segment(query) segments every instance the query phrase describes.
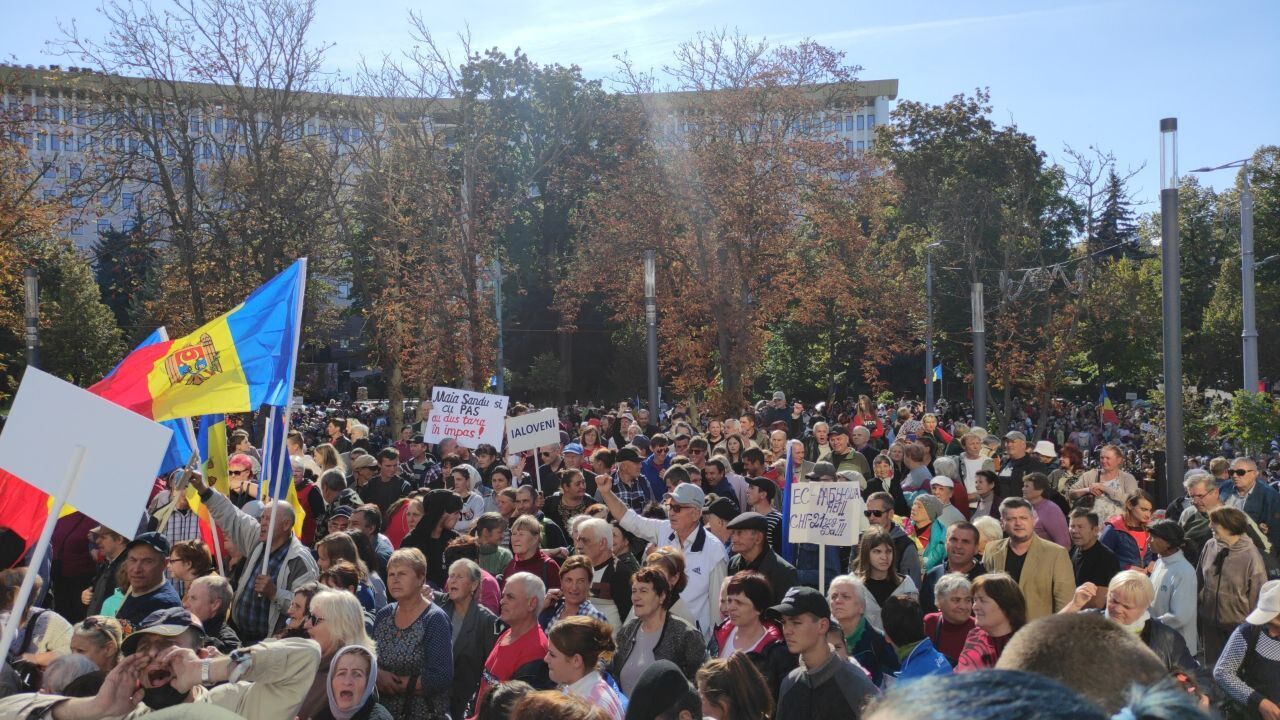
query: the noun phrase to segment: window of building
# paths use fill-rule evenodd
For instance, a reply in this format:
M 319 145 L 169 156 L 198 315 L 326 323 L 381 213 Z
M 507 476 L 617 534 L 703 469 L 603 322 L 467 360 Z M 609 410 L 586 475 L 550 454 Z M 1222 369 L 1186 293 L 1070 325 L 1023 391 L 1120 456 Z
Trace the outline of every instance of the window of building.
M 83 234 L 83 227 L 79 224 L 73 224 L 71 230 L 71 234 L 74 236 L 79 236 Z
M 49 139 L 49 146 L 51 151 L 59 151 L 61 148 L 61 139 L 57 133 L 51 133 Z
M 875 115 L 870 113 L 867 117 L 867 129 L 869 130 L 874 129 L 875 123 Z
M 865 141 L 859 140 L 856 143 L 856 150 L 859 152 L 863 152 L 866 146 Z
M 111 206 L 112 202 L 110 195 L 104 192 L 99 198 L 100 205 L 105 208 L 109 208 Z
M 56 177 L 56 168 L 51 162 L 45 165 L 43 173 L 43 179 L 48 180 L 54 180 Z
M 81 165 L 73 163 L 69 166 L 68 175 L 71 180 L 78 180 L 81 178 L 82 170 Z
M 36 145 L 38 150 L 43 151 L 47 149 L 48 139 L 48 134 L 42 131 L 37 134 Z
M 97 231 L 101 234 L 110 232 L 112 230 L 112 226 L 110 220 L 104 219 L 99 219 L 97 223 Z
M 132 231 L 136 228 L 137 224 L 135 218 L 127 218 L 122 224 L 122 231 L 127 233 Z
M 856 129 L 860 131 L 864 129 L 864 125 L 865 121 L 864 116 L 860 114 L 856 118 Z
M 129 192 L 121 193 L 121 204 L 123 209 L 129 209 L 133 208 L 134 202 L 134 194 Z

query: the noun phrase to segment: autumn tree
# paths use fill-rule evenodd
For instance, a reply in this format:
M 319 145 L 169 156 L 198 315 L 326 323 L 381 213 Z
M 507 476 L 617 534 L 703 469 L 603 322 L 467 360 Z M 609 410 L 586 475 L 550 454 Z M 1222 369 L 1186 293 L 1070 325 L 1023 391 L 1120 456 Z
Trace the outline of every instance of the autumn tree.
M 151 307 L 154 324 L 169 324 L 172 333 L 186 330 L 219 314 L 300 255 L 310 255 L 313 281 L 308 283 L 308 316 L 331 295 L 324 280 L 332 255 L 334 184 L 343 172 L 335 138 L 344 128 L 321 65 L 326 47 L 314 45 L 309 37 L 315 6 L 314 0 L 178 0 L 162 11 L 135 0 L 105 2 L 101 10 L 108 27 L 103 38 L 87 36 L 73 22 L 58 47 L 68 58 L 92 70 L 60 77 L 59 90 L 85 98 L 77 131 L 93 142 L 85 151 L 103 171 L 94 174 L 95 192 L 109 197 L 132 192 L 148 226 L 154 229 L 162 270 L 162 296 Z
M 864 240 L 860 228 L 842 226 L 836 219 L 850 219 L 872 169 L 835 137 L 829 115 L 857 105 L 855 71 L 838 52 L 811 42 L 776 47 L 724 32 L 700 35 L 681 46 L 660 76 L 643 73 L 624 60 L 621 70 L 632 100 L 647 120 L 647 144 L 600 179 L 599 190 L 585 202 L 578 220 L 591 241 L 582 243 L 566 277 L 565 298 L 600 297 L 619 323 L 638 319 L 643 297 L 642 261 L 647 249 L 657 252 L 661 359 L 675 393 L 683 397 L 706 398 L 724 412 L 739 409 L 760 367 L 770 325 L 784 318 L 807 282 L 805 257 L 820 243 L 849 243 L 853 253 Z
M 936 326 L 941 352 L 962 367 L 972 359 L 970 291 L 972 284 L 983 283 L 986 310 L 989 373 L 995 422 L 1004 428 L 1015 410 L 1014 400 L 1020 392 L 1042 398 L 1057 385 L 1074 344 L 1079 286 L 1069 244 L 1081 225 L 1078 206 L 1065 194 L 1066 178 L 1062 169 L 1050 165 L 1032 137 L 1014 127 L 1000 127 L 990 117 L 989 94 L 981 90 L 971 97 L 960 95 L 939 106 L 909 101 L 900 102 L 878 134 L 875 150 L 890 163 L 901 190 L 896 216 L 901 225 L 918 229 L 927 241 L 942 243 L 935 251 L 937 312 Z

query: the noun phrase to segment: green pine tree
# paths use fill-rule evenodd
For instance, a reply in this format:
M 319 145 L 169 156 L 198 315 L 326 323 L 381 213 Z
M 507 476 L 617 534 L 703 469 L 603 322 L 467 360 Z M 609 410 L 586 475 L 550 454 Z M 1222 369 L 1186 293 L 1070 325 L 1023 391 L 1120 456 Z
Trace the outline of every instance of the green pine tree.
M 1102 211 L 1099 217 L 1096 238 L 1097 249 L 1104 251 L 1104 257 L 1122 257 L 1137 258 L 1141 253 L 1138 243 L 1138 233 L 1128 193 L 1123 181 L 1112 168 L 1109 174 Z
M 125 349 L 124 338 L 113 313 L 104 303 L 87 259 L 71 246 L 54 249 L 40 267 L 41 306 L 40 363 L 42 369 L 85 387 L 99 380 L 121 359 Z
M 92 262 L 95 279 L 101 291 L 102 300 L 114 315 L 117 325 L 123 330 L 127 341 L 137 341 L 153 330 L 145 321 L 145 305 L 147 300 L 154 296 L 154 278 L 157 262 L 156 254 L 142 230 L 143 224 L 140 216 L 135 219 L 133 229 L 127 231 L 114 229 L 102 232 L 92 249 Z

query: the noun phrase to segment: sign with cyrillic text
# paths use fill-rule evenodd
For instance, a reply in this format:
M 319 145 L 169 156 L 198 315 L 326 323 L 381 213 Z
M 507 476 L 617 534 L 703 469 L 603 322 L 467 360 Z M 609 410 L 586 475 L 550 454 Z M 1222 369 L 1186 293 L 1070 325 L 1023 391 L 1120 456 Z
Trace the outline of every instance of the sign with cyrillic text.
M 791 485 L 791 510 L 789 520 L 789 541 L 793 543 L 816 543 L 828 545 L 853 546 L 865 525 L 864 506 L 859 484 L 852 482 L 799 482 Z
M 559 419 L 556 409 L 553 408 L 506 419 L 507 438 L 507 453 L 516 453 L 548 445 L 558 445 L 560 441 Z
M 438 386 L 432 390 L 432 408 L 425 423 L 424 438 L 428 443 L 438 443 L 447 438 L 454 438 L 462 446 L 473 449 L 482 444 L 489 444 L 497 448 L 502 444 L 508 397 Z

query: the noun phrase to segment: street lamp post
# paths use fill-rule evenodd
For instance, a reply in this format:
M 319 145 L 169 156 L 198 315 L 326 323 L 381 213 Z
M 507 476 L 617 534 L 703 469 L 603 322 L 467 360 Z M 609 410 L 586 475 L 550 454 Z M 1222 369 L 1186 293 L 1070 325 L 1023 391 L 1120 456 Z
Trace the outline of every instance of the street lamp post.
M 987 383 L 985 363 L 985 334 L 983 282 L 971 283 L 971 305 L 973 346 L 974 396 L 974 419 L 977 426 L 985 428 L 987 424 Z
M 38 332 L 39 312 L 38 277 L 36 269 L 28 267 L 24 271 L 25 307 L 24 311 L 26 336 L 26 362 L 28 367 L 38 367 Z
M 934 413 L 934 380 L 933 369 L 934 365 L 933 350 L 933 277 L 932 254 L 933 249 L 939 247 L 942 243 L 935 242 L 925 247 L 926 263 L 926 323 L 925 374 L 925 402 L 926 412 Z
M 505 395 L 503 326 L 502 305 L 502 267 L 500 259 L 495 257 L 492 262 L 492 279 L 494 286 L 494 303 L 496 330 L 496 356 L 495 360 L 496 370 L 495 376 L 496 382 L 495 394 Z
M 1181 487 L 1184 462 L 1180 286 L 1179 208 L 1177 162 L 1177 118 L 1165 118 L 1160 121 L 1161 231 L 1162 243 L 1163 337 L 1163 360 L 1166 438 L 1165 449 L 1165 470 L 1166 502 L 1177 495 Z
M 1255 272 L 1253 226 L 1253 201 L 1248 172 L 1248 158 L 1214 167 L 1204 167 L 1190 171 L 1197 173 L 1209 172 L 1229 168 L 1240 168 L 1242 186 L 1240 198 L 1241 226 L 1240 235 L 1242 310 L 1242 342 L 1243 388 L 1246 392 L 1257 392 L 1259 388 L 1258 335 L 1256 324 Z
M 659 387 L 657 355 L 657 324 L 655 251 L 651 249 L 645 251 L 644 266 L 645 294 L 645 309 L 647 328 L 648 401 L 651 423 L 660 424 Z

